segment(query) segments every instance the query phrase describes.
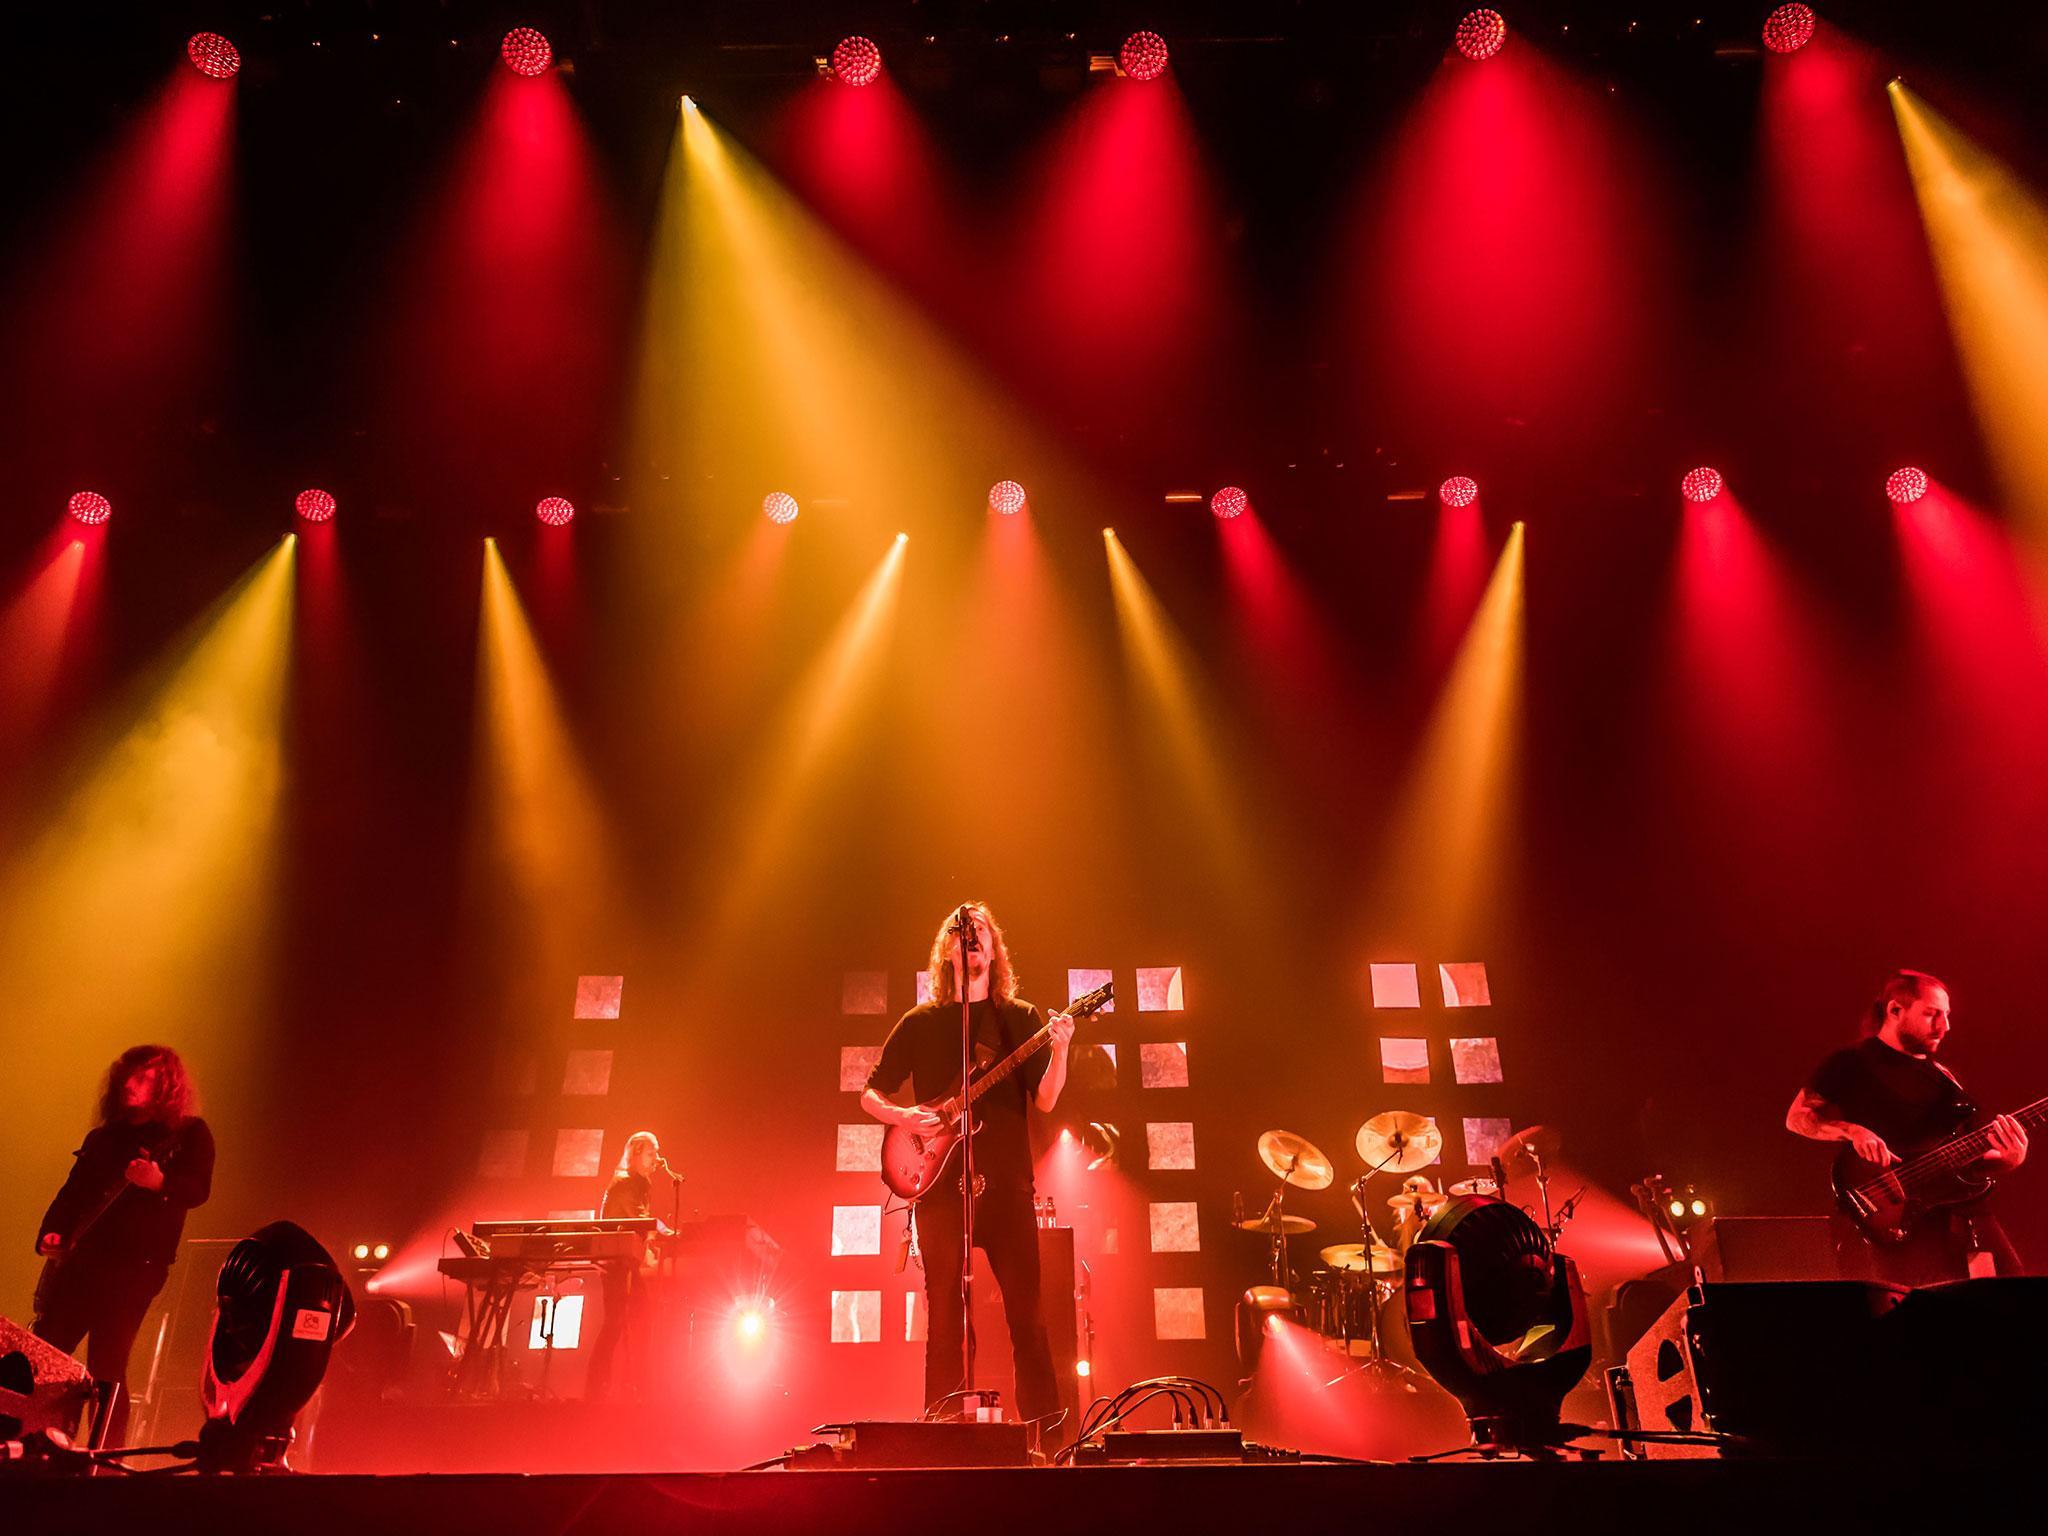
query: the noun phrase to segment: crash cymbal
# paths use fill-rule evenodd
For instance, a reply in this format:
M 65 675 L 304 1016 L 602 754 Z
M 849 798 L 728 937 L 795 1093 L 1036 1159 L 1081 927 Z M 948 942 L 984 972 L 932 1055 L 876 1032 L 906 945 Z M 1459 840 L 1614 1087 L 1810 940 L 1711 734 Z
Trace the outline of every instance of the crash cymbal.
M 1457 1181 L 1447 1186 L 1447 1193 L 1453 1197 L 1466 1197 L 1473 1196 L 1498 1197 L 1499 1187 L 1492 1178 L 1476 1177 Z
M 1362 1243 L 1347 1243 L 1324 1248 L 1319 1255 L 1331 1269 L 1360 1273 L 1371 1271 L 1378 1274 L 1391 1274 L 1399 1272 L 1403 1266 L 1402 1255 L 1381 1243 L 1372 1244 L 1370 1265 L 1368 1265 L 1366 1246 Z
M 1330 1159 L 1308 1140 L 1288 1131 L 1273 1129 L 1260 1134 L 1257 1145 L 1260 1158 L 1270 1172 L 1293 1186 L 1312 1191 L 1327 1189 L 1334 1181 L 1334 1167 Z
M 1449 1195 L 1430 1192 L 1426 1193 L 1403 1193 L 1389 1197 L 1387 1203 L 1390 1209 L 1398 1211 L 1420 1208 L 1425 1214 L 1432 1213 L 1448 1201 Z
M 1515 1133 L 1500 1146 L 1496 1155 L 1504 1165 L 1519 1157 L 1529 1156 L 1533 1161 L 1547 1161 L 1555 1158 L 1561 1149 L 1562 1140 L 1560 1133 L 1541 1125 L 1533 1125 Z
M 1435 1161 L 1442 1148 L 1442 1132 L 1431 1117 L 1404 1111 L 1388 1111 L 1368 1119 L 1359 1129 L 1355 1143 L 1359 1155 L 1374 1173 L 1413 1173 Z
M 1239 1230 L 1271 1234 L 1277 1231 L 1289 1236 L 1301 1234 L 1315 1230 L 1317 1224 L 1309 1218 L 1292 1215 L 1282 1215 L 1278 1218 L 1279 1226 L 1275 1226 L 1273 1217 L 1270 1213 L 1256 1218 L 1249 1218 L 1233 1223 Z

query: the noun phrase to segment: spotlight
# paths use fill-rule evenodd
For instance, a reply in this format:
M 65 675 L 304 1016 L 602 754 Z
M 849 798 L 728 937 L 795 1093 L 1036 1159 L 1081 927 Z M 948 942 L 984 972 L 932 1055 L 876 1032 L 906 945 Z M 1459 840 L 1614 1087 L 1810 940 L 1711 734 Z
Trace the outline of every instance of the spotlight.
M 310 488 L 300 492 L 295 499 L 295 510 L 300 518 L 311 523 L 324 523 L 332 520 L 337 510 L 337 500 L 331 493 L 322 489 Z
M 1469 60 L 1482 61 L 1492 57 L 1501 50 L 1507 35 L 1507 23 L 1499 12 L 1489 9 L 1478 9 L 1468 13 L 1459 21 L 1455 33 L 1455 44 L 1459 52 Z
M 1894 505 L 1905 506 L 1918 502 L 1926 495 L 1929 488 L 1929 479 L 1924 471 L 1916 467 L 1900 467 L 1890 474 L 1885 483 L 1885 494 Z
M 371 1245 L 364 1243 L 357 1243 L 352 1250 L 352 1256 L 359 1261 L 365 1261 L 369 1259 L 371 1251 Z
M 1789 54 L 1805 46 L 1812 38 L 1816 25 L 1815 12 L 1802 2 L 1780 5 L 1770 13 L 1763 26 L 1762 39 L 1766 47 L 1774 53 Z
M 564 527 L 575 517 L 575 508 L 568 499 L 557 496 L 548 496 L 535 503 L 535 514 L 541 522 L 551 527 Z
M 1242 488 L 1235 486 L 1225 486 L 1214 493 L 1210 501 L 1211 512 L 1220 519 L 1233 519 L 1243 514 L 1249 507 L 1249 496 Z
M 1447 478 L 1441 484 L 1438 492 L 1441 503 L 1448 508 L 1460 509 L 1471 506 L 1478 498 L 1479 488 L 1475 480 L 1467 476 L 1458 475 Z
M 1169 52 L 1165 39 L 1155 32 L 1143 30 L 1130 34 L 1121 45 L 1117 61 L 1127 78 L 1150 82 L 1163 74 L 1169 61 Z
M 238 49 L 226 36 L 212 32 L 198 32 L 189 37 L 186 47 L 187 56 L 194 68 L 204 75 L 216 80 L 229 80 L 237 74 L 241 66 L 241 58 Z
M 111 504 L 107 497 L 94 491 L 78 491 L 68 499 L 67 509 L 70 516 L 81 524 L 92 526 L 104 524 L 111 516 Z
M 759 1339 L 765 1331 L 766 1321 L 764 1314 L 756 1307 L 748 1307 L 739 1312 L 735 1319 L 735 1330 L 742 1339 L 751 1341 Z
M 519 26 L 505 34 L 500 47 L 500 58 L 513 73 L 526 77 L 536 77 L 546 72 L 553 61 L 552 46 L 543 32 L 530 26 Z
M 881 52 L 874 42 L 863 36 L 856 35 L 842 39 L 832 51 L 832 69 L 837 78 L 850 86 L 863 87 L 873 83 L 880 75 L 882 64 Z
M 1091 1363 L 1087 1358 L 1077 1359 L 1075 1366 L 1075 1373 L 1077 1377 L 1085 1380 L 1091 1377 L 1092 1371 Z
M 799 512 L 799 507 L 795 498 L 787 493 L 778 491 L 769 493 L 763 500 L 762 510 L 769 520 L 777 524 L 787 524 L 795 520 Z
M 1012 480 L 1002 480 L 993 485 L 988 494 L 987 504 L 990 511 L 1004 515 L 1015 515 L 1025 508 L 1027 501 L 1025 489 L 1019 483 Z
M 1702 1217 L 1706 1215 L 1708 1207 L 1705 1201 L 1695 1198 L 1690 1204 L 1690 1213 L 1695 1217 Z
M 1724 488 L 1723 476 L 1715 469 L 1708 466 L 1700 466 L 1689 471 L 1682 477 L 1681 492 L 1686 501 L 1698 504 L 1708 503 L 1719 496 Z

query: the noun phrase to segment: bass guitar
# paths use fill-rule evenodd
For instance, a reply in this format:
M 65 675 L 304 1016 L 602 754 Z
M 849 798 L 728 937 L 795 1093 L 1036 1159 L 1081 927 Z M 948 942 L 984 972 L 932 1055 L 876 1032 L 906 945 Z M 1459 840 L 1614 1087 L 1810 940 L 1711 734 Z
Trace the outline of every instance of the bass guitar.
M 956 1091 L 946 1098 L 918 1106 L 942 1116 L 942 1125 L 923 1132 L 904 1125 L 889 1125 L 884 1134 L 881 1156 L 883 1182 L 894 1195 L 914 1202 L 935 1184 L 945 1172 L 965 1130 L 979 1128 L 969 1124 L 973 1104 L 1051 1041 L 1051 1024 L 1036 1031 L 1007 1056 L 973 1075 L 964 1093 Z M 1064 1012 L 1077 1022 L 1102 1010 L 1114 1000 L 1113 983 L 1105 983 L 1070 1003 Z
M 1980 1127 L 1963 1129 L 1916 1148 L 1898 1149 L 1900 1160 L 1885 1168 L 1859 1156 L 1845 1144 L 1835 1160 L 1832 1182 L 1837 1203 L 1865 1238 L 1881 1247 L 1896 1247 L 1908 1241 L 1928 1213 L 1983 1197 L 1995 1183 L 1997 1167 L 1981 1161 L 1991 1144 L 1987 1129 Z M 2048 1096 L 2012 1112 L 2029 1133 L 2048 1120 Z

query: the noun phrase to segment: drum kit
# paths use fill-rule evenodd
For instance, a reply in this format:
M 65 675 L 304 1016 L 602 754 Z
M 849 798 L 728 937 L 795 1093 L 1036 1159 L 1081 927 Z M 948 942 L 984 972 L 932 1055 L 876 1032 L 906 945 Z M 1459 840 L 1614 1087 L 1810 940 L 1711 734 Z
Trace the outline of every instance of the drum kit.
M 1365 1168 L 1349 1188 L 1361 1240 L 1321 1248 L 1321 1266 L 1297 1280 L 1287 1240 L 1317 1231 L 1316 1221 L 1284 1210 L 1288 1190 L 1324 1191 L 1336 1182 L 1333 1161 L 1309 1140 L 1286 1130 L 1267 1130 L 1257 1139 L 1258 1156 L 1277 1183 L 1264 1211 L 1247 1217 L 1240 1194 L 1233 1225 L 1269 1240 L 1268 1282 L 1257 1288 L 1265 1308 L 1286 1304 L 1334 1350 L 1360 1362 L 1347 1372 L 1404 1379 L 1414 1373 L 1389 1355 L 1389 1325 L 1406 1318 L 1382 1315 L 1400 1289 L 1406 1254 L 1431 1219 L 1453 1199 L 1466 1196 L 1499 1197 L 1506 1165 L 1520 1158 L 1532 1163 L 1543 1190 L 1546 1224 L 1549 1220 L 1546 1162 L 1559 1150 L 1556 1134 L 1539 1125 L 1515 1134 L 1493 1162 L 1494 1177 L 1465 1178 L 1439 1187 L 1423 1170 L 1439 1160 L 1443 1132 L 1429 1116 L 1397 1110 L 1371 1116 L 1358 1130 L 1354 1147 Z M 1366 1201 L 1369 1182 L 1380 1175 L 1400 1177 L 1400 1188 L 1385 1201 L 1391 1216 L 1390 1241 L 1376 1230 Z

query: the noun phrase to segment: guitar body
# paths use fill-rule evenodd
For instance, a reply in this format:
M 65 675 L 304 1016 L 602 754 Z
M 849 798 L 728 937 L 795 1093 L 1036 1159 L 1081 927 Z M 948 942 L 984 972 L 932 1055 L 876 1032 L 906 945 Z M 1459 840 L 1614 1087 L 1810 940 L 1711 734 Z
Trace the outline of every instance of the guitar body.
M 928 1132 L 916 1131 L 906 1126 L 892 1125 L 885 1130 L 881 1151 L 882 1179 L 891 1193 L 907 1201 L 915 1201 L 944 1178 L 961 1141 L 956 1107 L 947 1124 Z M 923 1106 L 944 1114 L 949 1106 L 943 1103 Z
M 1905 1178 L 1864 1159 L 1845 1145 L 1836 1158 L 1831 1182 L 1839 1206 L 1867 1240 L 1880 1247 L 1898 1247 L 1909 1241 L 1920 1224 L 1930 1213 L 1979 1199 L 1990 1191 L 1996 1181 L 1992 1171 L 1980 1162 L 1967 1163 L 1959 1169 L 1914 1173 Z M 1941 1143 L 1934 1143 L 1900 1153 L 1904 1163 Z

